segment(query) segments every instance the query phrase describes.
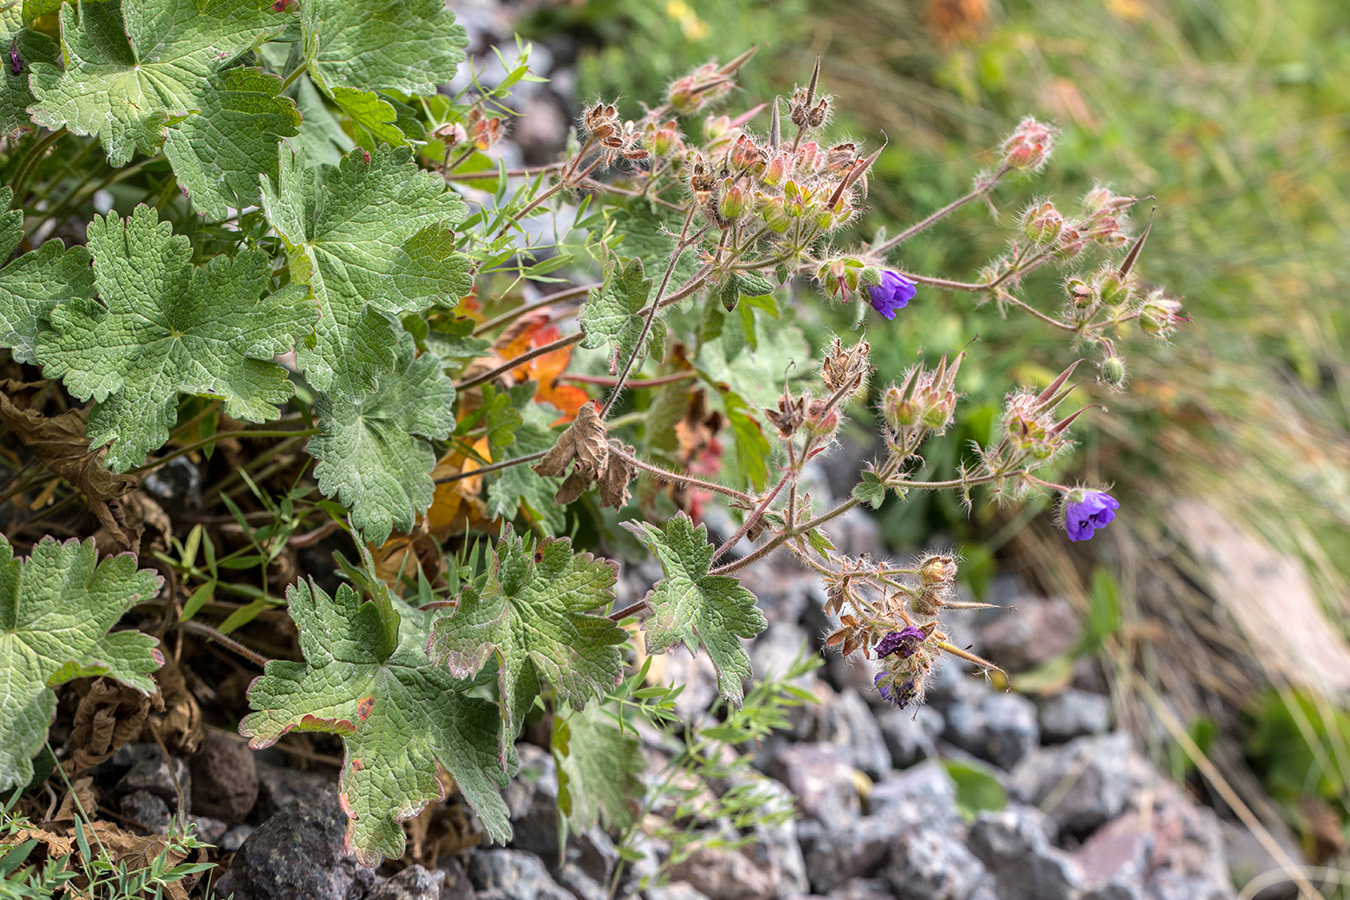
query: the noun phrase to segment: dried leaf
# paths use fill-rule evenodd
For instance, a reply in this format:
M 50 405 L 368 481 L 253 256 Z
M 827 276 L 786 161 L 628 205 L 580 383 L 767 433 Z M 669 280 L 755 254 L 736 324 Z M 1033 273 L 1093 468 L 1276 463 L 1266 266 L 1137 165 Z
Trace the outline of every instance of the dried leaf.
M 539 474 L 548 477 L 558 477 L 564 474 L 571 463 L 577 463 L 573 475 L 592 481 L 603 477 L 610 454 L 606 436 L 605 424 L 594 404 L 588 404 L 580 408 L 576 419 L 560 436 L 556 445 L 533 469 Z
M 151 698 L 140 691 L 109 679 L 100 678 L 93 681 L 88 690 L 81 698 L 75 713 L 73 728 L 69 742 L 74 751 L 72 757 L 62 764 L 68 774 L 81 771 L 97 765 L 110 758 L 117 750 L 135 737 L 150 712 Z
M 157 702 L 156 715 L 150 717 L 150 730 L 174 755 L 191 756 L 200 749 L 204 736 L 204 731 L 201 712 L 195 697 L 188 691 L 181 671 L 172 657 L 168 657 L 164 666 L 154 674 L 160 690 L 153 699 Z
M 101 524 L 126 547 L 132 543 L 125 530 L 116 500 L 137 487 L 139 481 L 133 476 L 114 474 L 103 465 L 103 449 L 90 450 L 85 431 L 86 410 L 72 410 L 48 417 L 29 407 L 31 402 L 46 385 L 46 381 L 29 383 L 6 380 L 0 383 L 0 422 L 9 429 L 55 474 L 63 478 L 83 493 Z

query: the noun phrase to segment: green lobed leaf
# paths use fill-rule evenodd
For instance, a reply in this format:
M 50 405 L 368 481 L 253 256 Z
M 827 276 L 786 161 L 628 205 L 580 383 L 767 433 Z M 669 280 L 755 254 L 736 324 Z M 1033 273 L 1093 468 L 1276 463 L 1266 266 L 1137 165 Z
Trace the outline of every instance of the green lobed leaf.
M 574 554 L 569 539 L 544 538 L 531 551 L 508 523 L 496 548 L 490 551 L 486 581 L 481 588 L 464 587 L 456 612 L 436 620 L 427 652 L 458 678 L 473 675 L 491 658 L 497 658 L 504 741 L 513 740 L 524 699 L 540 674 L 550 682 L 559 699 L 578 709 L 619 682 L 623 663 L 615 645 L 625 642 L 628 633 L 607 618 L 588 612 L 608 607 L 613 601 L 618 566 L 608 560 L 597 560 L 589 554 Z
M 314 304 L 299 285 L 261 297 L 271 284 L 271 259 L 262 251 L 244 251 L 232 258 L 217 256 L 201 269 L 191 265 L 192 249 L 186 237 L 173 234 L 169 222 L 159 222 L 155 210 L 141 204 L 126 221 L 97 215 L 88 226 L 88 249 L 92 253 L 94 285 L 103 302 L 76 297 L 54 306 L 48 315 L 53 330 L 40 333 L 36 355 L 48 377 L 61 377 L 73 396 L 97 401 L 86 426 L 92 447 L 112 441 L 107 457 L 108 467 L 119 472 L 140 464 L 146 453 L 163 445 L 175 420 L 179 392 L 220 398 L 228 416 L 257 422 L 274 418 L 293 392 L 285 369 L 271 361 L 276 354 L 287 352 L 314 323 Z
M 339 86 L 363 90 L 391 90 L 411 94 L 430 95 L 454 77 L 469 42 L 464 28 L 456 24 L 454 13 L 440 0 L 306 0 L 300 11 L 310 75 L 330 92 Z
M 398 113 L 392 104 L 371 91 L 360 91 L 344 87 L 337 87 L 332 92 L 334 101 L 355 125 L 369 133 L 374 139 L 395 146 L 409 146 L 406 137 L 397 125 Z M 365 140 L 358 140 L 357 144 L 367 144 Z
M 652 290 L 652 280 L 645 276 L 641 258 L 634 258 L 611 267 L 601 288 L 592 291 L 580 314 L 579 324 L 584 335 L 580 347 L 592 349 L 607 345 L 612 348 L 608 358 L 610 370 L 615 373 L 621 364 L 636 350 L 644 328 L 645 317 L 638 315 L 645 307 Z M 638 352 L 633 371 L 640 369 L 646 347 Z
M 323 433 L 312 438 L 307 449 L 319 462 L 314 471 L 321 491 L 327 496 L 336 495 L 350 511 L 353 524 L 371 543 L 382 544 L 395 526 L 405 532 L 411 531 L 417 514 L 426 511 L 434 498 L 435 486 L 430 474 L 437 458 L 430 441 L 446 439 L 455 427 L 453 383 L 445 376 L 439 360 L 429 353 L 417 358 L 411 336 L 403 334 L 393 370 L 379 377 L 374 393 L 356 392 L 319 395 L 314 406 Z
M 81 247 L 66 249 L 60 240 L 50 240 L 35 251 L 23 254 L 0 269 L 0 347 L 8 347 L 17 362 L 34 363 L 39 330 L 47 314 L 58 301 L 74 297 L 88 299 L 93 298 L 93 277 L 88 251 Z M 8 208 L 12 198 L 12 190 L 6 187 L 0 190 L 0 259 L 9 258 L 23 238 L 23 212 Z
M 886 487 L 876 472 L 870 469 L 862 472 L 861 479 L 852 491 L 851 496 L 864 503 L 874 510 L 879 508 L 885 500 L 886 492 Z
M 665 578 L 654 587 L 647 598 L 655 613 L 643 623 L 649 653 L 660 653 L 681 642 L 693 653 L 701 645 L 706 649 L 718 673 L 720 695 L 739 706 L 743 696 L 742 681 L 752 676 L 750 659 L 739 639 L 756 637 L 768 624 L 756 605 L 756 597 L 733 577 L 709 575 L 714 549 L 708 542 L 706 525 L 695 527 L 687 514 L 680 512 L 666 524 L 664 531 L 646 522 L 624 523 L 660 560 Z
M 278 173 L 278 140 L 298 134 L 301 117 L 293 100 L 279 95 L 282 79 L 258 69 L 240 67 L 213 74 L 202 97 L 200 114 L 192 115 L 169 131 L 163 148 L 183 189 L 187 191 L 196 209 L 208 216 L 225 218 L 230 207 L 240 209 L 260 203 L 259 176 L 275 179 Z
M 21 70 L 15 73 L 12 58 L 6 59 L 0 69 L 3 73 L 3 80 L 0 84 L 0 134 L 9 135 L 34 128 L 28 109 L 35 101 L 29 85 L 32 63 L 37 62 L 56 64 L 60 62 L 60 48 L 56 41 L 45 34 L 26 27 L 22 8 L 17 4 L 7 4 L 0 12 L 0 44 L 17 55 Z
M 646 769 L 646 761 L 635 733 L 621 729 L 614 719 L 597 706 L 593 705 L 565 717 L 556 717 L 552 745 L 558 764 L 559 805 L 574 830 L 583 831 L 601 821 L 606 829 L 624 829 L 633 823 L 635 813 L 629 803 L 644 796 L 642 776 Z
M 154 156 L 172 123 L 203 109 L 211 77 L 229 67 L 241 55 L 294 16 L 276 11 L 268 0 L 109 0 L 104 2 L 62 6 L 60 14 L 63 67 L 35 60 L 30 83 L 36 102 L 31 111 L 35 122 L 53 130 L 64 126 L 74 134 L 99 136 L 112 166 L 125 166 L 136 150 Z
M 468 259 L 454 250 L 454 236 L 447 225 L 461 220 L 467 207 L 440 177 L 419 168 L 406 148 L 378 148 L 372 153 L 357 151 L 345 157 L 338 167 L 322 169 L 310 166 L 303 155 L 282 148 L 277 181 L 262 183 L 262 205 L 268 221 L 285 240 L 292 279 L 309 282 L 319 302 L 320 318 L 316 331 L 316 346 L 297 348 L 297 357 L 310 382 L 321 390 L 348 392 L 374 389 L 378 376 L 392 369 L 398 337 L 390 316 L 422 312 L 436 303 L 452 307 L 472 287 Z
M 361 863 L 372 866 L 403 855 L 406 839 L 399 823 L 417 814 L 427 803 L 443 799 L 445 793 L 435 773 L 437 761 L 448 770 L 494 840 L 503 843 L 510 837 L 509 813 L 497 789 L 505 784 L 514 760 L 499 755 L 495 733 L 499 723 L 494 703 L 467 696 L 473 683 L 455 678 L 426 659 L 424 618 L 412 610 L 396 611 L 386 596 L 381 604 L 363 601 L 349 585 L 341 585 L 333 599 L 315 585 L 301 581 L 288 590 L 290 613 L 299 631 L 304 662 L 272 661 L 247 692 L 253 711 L 239 725 L 255 750 L 270 746 L 289 731 L 323 731 L 341 736 L 345 750 L 341 784 L 343 806 L 349 816 L 347 842 Z
M 58 542 L 49 536 L 40 540 L 27 560 L 16 559 L 9 541 L 0 533 L 0 736 L 0 791 L 15 785 L 27 785 L 33 776 L 32 756 L 41 748 L 57 704 L 53 688 L 75 677 L 106 675 L 148 694 L 156 689 L 149 675 L 164 663 L 154 637 L 134 631 L 107 633 L 128 608 L 155 595 L 163 580 L 151 570 L 137 570 L 134 558 L 127 553 L 98 562 L 93 540 Z

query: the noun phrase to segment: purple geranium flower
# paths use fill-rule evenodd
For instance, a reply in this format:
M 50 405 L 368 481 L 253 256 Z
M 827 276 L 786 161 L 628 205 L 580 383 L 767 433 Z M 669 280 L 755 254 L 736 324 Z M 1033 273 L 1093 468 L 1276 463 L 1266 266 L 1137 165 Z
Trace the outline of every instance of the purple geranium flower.
M 899 651 L 902 658 L 908 658 L 916 651 L 918 643 L 922 642 L 926 637 L 925 633 L 919 628 L 912 626 L 907 626 L 900 631 L 887 633 L 877 644 L 875 648 L 879 658 L 883 658 L 895 652 Z
M 873 681 L 882 699 L 892 703 L 901 709 L 905 708 L 914 697 L 914 687 L 915 683 L 912 677 L 903 684 L 894 689 L 880 683 L 887 677 L 885 673 L 878 673 Z
M 1112 521 L 1120 505 L 1118 501 L 1103 491 L 1084 491 L 1081 500 L 1069 500 L 1066 507 L 1065 527 L 1070 541 L 1078 541 L 1090 539 L 1097 530 Z
M 881 284 L 869 287 L 870 304 L 874 309 L 889 320 L 894 318 L 897 310 L 905 307 L 917 292 L 917 284 L 895 271 L 883 271 Z

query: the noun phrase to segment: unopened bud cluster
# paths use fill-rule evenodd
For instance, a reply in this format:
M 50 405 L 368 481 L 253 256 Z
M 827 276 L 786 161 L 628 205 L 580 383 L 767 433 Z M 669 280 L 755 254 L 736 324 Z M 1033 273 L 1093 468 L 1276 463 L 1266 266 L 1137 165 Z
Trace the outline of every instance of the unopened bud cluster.
M 912 367 L 905 375 L 900 385 L 891 385 L 882 395 L 882 413 L 888 428 L 887 440 L 891 447 L 906 454 L 914 451 L 930 433 L 943 434 L 954 420 L 956 406 L 959 395 L 955 389 L 955 380 L 964 357 L 962 353 L 949 365 L 945 356 L 935 368 Z

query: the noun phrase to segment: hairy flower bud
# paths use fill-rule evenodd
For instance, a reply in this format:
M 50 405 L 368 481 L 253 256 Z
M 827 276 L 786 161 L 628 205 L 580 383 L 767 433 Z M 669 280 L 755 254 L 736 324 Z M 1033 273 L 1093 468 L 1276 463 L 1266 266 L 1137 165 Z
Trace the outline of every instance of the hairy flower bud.
M 1024 171 L 1035 171 L 1041 168 L 1048 159 L 1053 145 L 1055 130 L 1039 122 L 1033 118 L 1029 117 L 1022 120 L 1012 134 L 1003 144 L 1004 163 L 1012 168 Z
M 1165 297 L 1161 291 L 1154 291 L 1145 301 L 1140 311 L 1139 320 L 1141 330 L 1148 334 L 1165 339 L 1169 338 L 1176 330 L 1179 325 L 1189 321 L 1189 317 L 1183 315 L 1181 302 Z
M 888 425 L 897 430 L 905 429 L 916 424 L 919 419 L 919 415 L 916 403 L 911 399 L 907 398 L 904 391 L 896 385 L 892 385 L 883 393 L 882 402 L 882 413 Z
M 787 156 L 783 154 L 778 154 L 771 159 L 762 173 L 760 179 L 766 186 L 776 186 L 782 183 L 792 170 L 790 162 Z
M 745 189 L 738 184 L 731 183 L 731 179 L 727 179 L 722 192 L 718 200 L 718 208 L 721 215 L 724 219 L 733 222 L 738 220 L 745 214 L 749 207 L 749 202 Z
M 1114 267 L 1107 265 L 1098 270 L 1093 276 L 1092 283 L 1102 301 L 1112 306 L 1120 306 L 1128 301 L 1133 291 L 1133 287 L 1128 277 L 1123 278 Z
M 1094 305 L 1097 299 L 1095 288 L 1080 277 L 1070 277 L 1065 282 L 1065 290 L 1071 302 L 1077 309 L 1087 309 Z
M 1021 223 L 1022 230 L 1028 239 L 1038 244 L 1047 244 L 1055 241 L 1064 225 L 1064 218 L 1050 201 L 1031 205 L 1023 215 Z
M 1101 380 L 1112 387 L 1120 387 L 1124 385 L 1126 374 L 1126 370 L 1124 362 L 1120 357 L 1113 355 L 1104 358 L 1100 365 Z

